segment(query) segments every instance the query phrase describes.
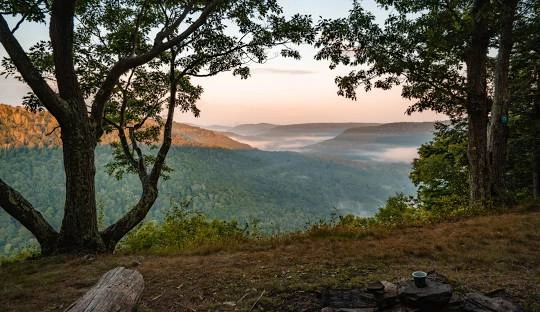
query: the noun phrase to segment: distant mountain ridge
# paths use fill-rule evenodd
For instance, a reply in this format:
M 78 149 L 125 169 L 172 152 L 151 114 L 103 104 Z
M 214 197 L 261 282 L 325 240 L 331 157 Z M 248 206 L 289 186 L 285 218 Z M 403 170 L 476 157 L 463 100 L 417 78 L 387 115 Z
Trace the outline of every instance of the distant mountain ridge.
M 60 132 L 56 121 L 48 112 L 41 112 L 33 113 L 21 107 L 12 106 L 4 104 L 0 104 L 0 148 L 33 147 L 61 146 Z M 173 146 L 205 147 L 212 148 L 237 149 L 253 149 L 250 145 L 238 142 L 220 133 L 190 125 L 174 122 L 172 133 L 172 142 Z M 114 132 L 103 136 L 101 140 L 101 144 L 107 144 L 117 140 L 117 134 Z
M 282 125 L 274 127 L 268 130 L 264 135 L 269 135 L 278 136 L 284 134 L 303 134 L 310 133 L 312 134 L 337 135 L 349 129 L 354 128 L 359 128 L 377 126 L 381 124 L 377 123 L 364 123 L 348 122 L 346 123 L 308 123 L 298 124 Z
M 267 123 L 249 124 L 241 124 L 234 127 L 221 127 L 221 131 L 230 135 L 232 134 L 242 136 L 279 136 L 288 135 L 286 136 L 309 134 L 315 135 L 319 134 L 324 135 L 337 135 L 350 128 L 363 127 L 367 127 L 381 125 L 380 123 L 341 122 L 331 123 L 319 122 L 321 123 L 305 123 L 280 125 Z M 212 129 L 218 130 L 218 126 L 213 126 Z
M 278 126 L 278 125 L 266 123 L 260 123 L 256 124 L 242 124 L 228 129 L 228 132 L 230 132 L 242 135 L 258 135 Z
M 372 125 L 374 126 L 358 127 L 352 127 L 347 129 L 342 135 L 356 134 L 365 133 L 394 133 L 398 134 L 411 133 L 418 133 L 431 132 L 434 130 L 434 126 L 435 122 L 392 122 L 394 123 L 376 124 Z
M 321 152 L 338 150 L 342 151 L 364 149 L 368 150 L 378 148 L 397 146 L 404 147 L 417 147 L 430 140 L 433 136 L 435 122 L 397 122 L 365 127 L 357 127 L 348 129 L 339 135 L 331 139 L 320 142 L 307 147 L 308 150 Z

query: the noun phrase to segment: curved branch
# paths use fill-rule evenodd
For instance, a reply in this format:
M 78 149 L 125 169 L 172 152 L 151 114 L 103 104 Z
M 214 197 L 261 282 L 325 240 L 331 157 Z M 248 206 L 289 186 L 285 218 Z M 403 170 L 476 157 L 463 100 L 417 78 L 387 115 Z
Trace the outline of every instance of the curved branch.
M 208 2 L 198 18 L 186 29 L 182 33 L 168 41 L 164 42 L 157 40 L 149 51 L 140 55 L 130 57 L 121 59 L 113 66 L 97 93 L 92 104 L 91 117 L 93 120 L 96 131 L 96 136 L 99 138 L 103 133 L 103 120 L 106 103 L 110 96 L 119 78 L 128 70 L 146 63 L 156 57 L 163 52 L 173 47 L 178 45 L 196 31 L 200 27 L 204 24 L 209 16 L 220 1 L 221 0 L 214 0 Z
M 75 70 L 73 46 L 74 32 L 74 20 L 76 1 L 73 0 L 69 1 L 54 1 L 52 5 L 51 19 L 49 29 L 53 54 L 55 73 L 57 83 L 60 97 L 64 99 L 80 99 L 79 103 L 79 107 L 74 108 L 79 112 L 86 112 L 85 106 Z
M 35 209 L 22 195 L 0 179 L 0 206 L 9 214 L 18 221 L 34 235 L 40 244 L 42 250 L 42 254 L 45 255 L 52 253 L 56 244 L 58 233 L 53 228 L 45 219 L 40 212 Z
M 172 55 L 170 63 L 170 98 L 169 102 L 167 118 L 164 129 L 163 138 L 163 142 L 159 150 L 153 167 L 150 173 L 149 178 L 150 181 L 157 184 L 157 182 L 161 173 L 166 157 L 171 145 L 172 139 L 172 132 L 173 124 L 174 112 L 176 105 L 177 83 L 178 83 L 177 79 L 181 79 L 176 77 L 175 72 L 176 52 L 172 50 Z
M 102 232 L 102 237 L 108 249 L 112 251 L 115 247 L 119 240 L 144 219 L 157 198 L 158 192 L 157 185 L 165 160 L 167 154 L 170 148 L 172 139 L 172 131 L 174 112 L 176 104 L 177 82 L 175 75 L 175 59 L 176 55 L 173 50 L 170 65 L 170 99 L 168 109 L 167 119 L 165 126 L 163 137 L 163 141 L 158 153 L 152 169 L 150 175 L 144 177 L 140 176 L 143 187 L 143 192 L 137 204 L 118 221 L 110 226 Z M 139 155 L 140 162 L 143 155 Z
M 60 99 L 57 95 L 45 81 L 41 74 L 35 67 L 24 50 L 11 31 L 4 17 L 0 15 L 0 41 L 19 72 L 25 81 L 40 100 L 45 107 L 58 121 L 61 126 L 66 118 L 68 110 L 67 103 Z
M 101 234 L 103 240 L 108 250 L 113 251 L 116 245 L 127 233 L 144 219 L 158 196 L 158 191 L 156 185 L 152 185 L 148 183 L 145 183 L 141 197 L 135 206 L 119 220 L 105 229 Z
M 28 17 L 29 13 L 25 13 L 27 14 L 24 14 L 11 31 L 12 34 L 14 34 L 19 28 L 26 19 Z

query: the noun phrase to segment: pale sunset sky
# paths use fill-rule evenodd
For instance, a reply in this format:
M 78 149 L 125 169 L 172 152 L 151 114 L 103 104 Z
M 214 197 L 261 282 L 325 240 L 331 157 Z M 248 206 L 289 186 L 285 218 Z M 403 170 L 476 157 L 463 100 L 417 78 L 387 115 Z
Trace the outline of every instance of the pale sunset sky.
M 416 113 L 411 116 L 404 115 L 405 109 L 412 103 L 400 97 L 400 90 L 396 88 L 390 91 L 374 90 L 367 93 L 362 90 L 358 90 L 358 100 L 354 101 L 338 96 L 334 79 L 337 74 L 348 72 L 350 68 L 341 68 L 333 71 L 328 68 L 328 62 L 314 60 L 315 48 L 302 45 L 299 49 L 303 58 L 299 61 L 277 57 L 278 50 L 269 52 L 272 57 L 266 64 L 253 64 L 251 77 L 244 81 L 228 72 L 212 77 L 194 80 L 206 90 L 197 106 L 201 109 L 201 117 L 196 119 L 189 114 L 176 113 L 175 121 L 192 123 L 200 125 L 231 125 L 266 122 L 277 124 L 285 124 L 315 122 L 384 122 L 407 121 L 428 121 L 448 119 L 432 112 Z M 309 14 L 316 20 L 321 16 L 325 18 L 345 17 L 352 6 L 352 0 L 280 0 L 286 14 L 291 15 L 296 13 Z M 29 89 L 25 85 L 12 79 L 0 78 L 0 103 L 17 105 Z M 46 40 L 48 31 L 45 25 L 25 25 L 15 34 L 25 48 L 37 40 Z M 364 7 L 375 14 L 379 22 L 383 21 L 385 12 L 370 1 L 362 1 Z M 0 57 L 6 56 L 5 50 L 0 45 Z

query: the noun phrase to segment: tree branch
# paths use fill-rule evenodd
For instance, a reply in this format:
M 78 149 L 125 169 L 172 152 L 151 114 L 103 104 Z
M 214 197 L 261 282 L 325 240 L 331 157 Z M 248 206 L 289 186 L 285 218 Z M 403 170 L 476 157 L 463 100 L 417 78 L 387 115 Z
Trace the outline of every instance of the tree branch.
M 155 201 L 158 195 L 158 191 L 156 186 L 149 183 L 145 182 L 143 186 L 143 192 L 137 204 L 127 213 L 115 223 L 111 225 L 101 232 L 101 235 L 107 249 L 113 252 L 116 245 L 122 237 L 132 229 L 145 218 L 149 210 Z
M 120 239 L 144 219 L 155 201 L 158 194 L 157 184 L 168 152 L 170 148 L 172 140 L 172 129 L 175 106 L 176 106 L 177 81 L 175 73 L 175 62 L 176 55 L 173 50 L 170 65 L 170 97 L 167 118 L 163 135 L 163 141 L 158 153 L 152 169 L 150 175 L 141 180 L 143 188 L 143 192 L 138 202 L 133 208 L 114 224 L 110 226 L 102 232 L 102 237 L 107 247 L 112 250 Z
M 177 79 L 175 71 L 176 52 L 172 50 L 172 55 L 170 63 L 170 76 L 169 80 L 170 86 L 170 98 L 168 110 L 167 118 L 164 129 L 163 138 L 163 142 L 158 153 L 151 172 L 149 178 L 150 182 L 155 181 L 156 185 L 158 180 L 166 158 L 166 156 L 170 148 L 172 140 L 172 130 L 173 124 L 174 112 L 176 105 L 177 83 Z
M 10 215 L 17 220 L 35 236 L 42 248 L 42 254 L 47 255 L 54 251 L 55 244 L 58 237 L 58 234 L 44 218 L 23 196 L 0 179 L 0 206 Z
M 131 54 L 134 55 L 136 54 L 137 45 L 137 41 L 138 33 L 140 25 L 140 20 L 145 8 L 145 5 L 142 5 L 137 15 L 135 23 L 135 30 L 133 31 L 132 38 L 132 49 Z
M 27 14 L 24 14 L 11 31 L 12 34 L 14 34 L 18 29 L 21 25 L 26 19 L 28 17 L 29 13 L 25 13 Z
M 142 180 L 146 179 L 147 173 L 146 165 L 145 164 L 144 156 L 141 149 L 140 148 L 137 143 L 137 140 L 135 135 L 135 131 L 134 127 L 129 127 L 128 129 L 131 143 L 132 145 L 133 150 L 137 153 L 137 171 L 141 180 Z
M 60 0 L 55 0 L 52 5 L 51 20 L 49 29 L 53 53 L 53 57 L 55 68 L 55 74 L 60 97 L 64 99 L 77 99 L 78 107 L 74 107 L 75 103 L 70 103 L 70 109 L 76 109 L 77 113 L 86 112 L 86 108 L 75 71 L 73 47 L 74 24 L 74 20 L 76 1 Z
M 104 121 L 108 124 L 115 128 L 118 132 L 118 135 L 122 149 L 122 150 L 124 154 L 128 159 L 132 167 L 137 171 L 138 167 L 137 162 L 133 156 L 133 155 L 129 149 L 129 144 L 125 135 L 123 127 L 117 124 L 110 120 L 106 117 L 104 117 Z
M 102 126 L 106 102 L 109 99 L 115 85 L 120 77 L 128 70 L 137 66 L 143 65 L 157 56 L 161 53 L 179 44 L 186 39 L 205 23 L 206 20 L 220 1 L 221 0 L 213 0 L 208 2 L 198 18 L 186 29 L 181 34 L 166 42 L 155 42 L 154 46 L 146 53 L 139 55 L 121 59 L 113 66 L 97 93 L 92 104 L 91 115 L 96 131 L 96 136 L 99 138 L 103 133 Z
M 56 118 L 60 125 L 62 125 L 66 119 L 68 108 L 67 103 L 59 98 L 57 95 L 45 81 L 41 74 L 32 63 L 28 56 L 12 33 L 4 17 L 0 15 L 0 41 L 12 60 L 20 74 L 48 111 Z
M 176 28 L 178 28 L 188 15 L 192 9 L 195 3 L 195 1 L 191 1 L 186 7 L 181 14 L 172 24 L 165 27 L 157 34 L 154 40 L 154 45 L 158 45 L 158 44 L 162 43 L 163 39 L 167 38 L 168 37 L 173 33 Z

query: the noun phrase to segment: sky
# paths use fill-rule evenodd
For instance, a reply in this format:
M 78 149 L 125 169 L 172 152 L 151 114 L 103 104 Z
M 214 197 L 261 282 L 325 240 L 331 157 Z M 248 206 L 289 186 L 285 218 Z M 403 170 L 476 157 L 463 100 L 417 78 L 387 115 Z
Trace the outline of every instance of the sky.
M 271 59 L 264 64 L 256 64 L 252 66 L 252 75 L 248 80 L 242 80 L 228 72 L 213 77 L 194 79 L 205 91 L 198 105 L 201 110 L 201 117 L 195 118 L 188 113 L 176 113 L 175 121 L 204 125 L 233 125 L 249 123 L 263 123 L 286 124 L 316 122 L 385 122 L 408 121 L 429 121 L 446 119 L 445 116 L 430 112 L 416 113 L 409 117 L 404 112 L 412 102 L 401 98 L 399 87 L 388 91 L 374 90 L 367 93 L 359 89 L 356 101 L 338 96 L 334 78 L 339 75 L 352 69 L 329 70 L 329 62 L 313 60 L 316 50 L 312 47 L 304 45 L 298 48 L 302 56 L 300 61 L 278 57 L 277 51 L 270 51 Z M 296 13 L 311 14 L 314 19 L 346 17 L 352 5 L 352 0 L 280 0 L 286 14 L 291 15 Z M 27 86 L 15 80 L 0 78 L 0 103 L 17 105 L 28 90 Z M 45 37 L 48 32 L 44 25 L 25 25 L 16 33 L 23 46 L 27 47 L 32 42 Z M 385 13 L 371 1 L 363 1 L 363 6 L 374 13 L 379 22 L 383 21 Z M 0 56 L 6 56 L 5 50 L 0 45 Z

